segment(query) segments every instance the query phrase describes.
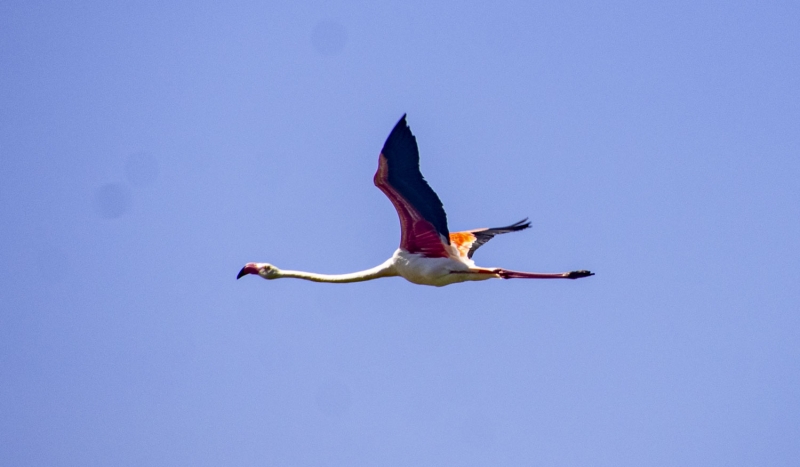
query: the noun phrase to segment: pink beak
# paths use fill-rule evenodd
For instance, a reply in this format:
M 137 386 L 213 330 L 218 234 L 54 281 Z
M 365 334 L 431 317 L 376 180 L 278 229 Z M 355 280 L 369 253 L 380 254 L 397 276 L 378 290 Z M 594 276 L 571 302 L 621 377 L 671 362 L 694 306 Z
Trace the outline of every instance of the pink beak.
M 237 276 L 237 280 L 248 274 L 258 274 L 258 268 L 256 264 L 254 263 L 247 263 L 240 271 Z

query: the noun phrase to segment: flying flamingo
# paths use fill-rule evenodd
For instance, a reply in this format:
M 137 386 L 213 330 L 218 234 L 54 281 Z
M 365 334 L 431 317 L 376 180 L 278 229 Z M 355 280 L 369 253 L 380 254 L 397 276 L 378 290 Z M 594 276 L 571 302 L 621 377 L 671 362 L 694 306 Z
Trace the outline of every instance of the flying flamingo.
M 527 219 L 505 227 L 479 229 L 453 233 L 449 233 L 446 216 L 442 202 L 423 177 L 419 168 L 419 153 L 416 139 L 411 132 L 404 114 L 388 137 L 379 156 L 379 164 L 373 182 L 391 201 L 399 216 L 401 227 L 401 237 L 400 246 L 391 257 L 382 264 L 373 268 L 353 273 L 333 275 L 280 269 L 268 263 L 247 263 L 238 274 L 237 279 L 249 274 L 256 274 L 265 279 L 294 278 L 317 282 L 344 283 L 365 281 L 385 277 L 400 276 L 415 284 L 435 286 L 443 286 L 459 282 L 484 280 L 493 278 L 512 279 L 575 279 L 593 275 L 590 271 L 583 270 L 561 273 L 543 273 L 521 272 L 498 268 L 484 268 L 476 266 L 471 258 L 477 249 L 498 234 L 520 231 L 531 227 Z

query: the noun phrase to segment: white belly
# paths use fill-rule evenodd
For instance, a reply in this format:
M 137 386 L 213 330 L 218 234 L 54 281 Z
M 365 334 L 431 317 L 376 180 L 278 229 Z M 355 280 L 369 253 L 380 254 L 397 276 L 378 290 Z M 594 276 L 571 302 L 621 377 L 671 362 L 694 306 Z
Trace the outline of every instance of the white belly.
M 439 287 L 459 282 L 490 279 L 496 276 L 490 274 L 458 273 L 460 271 L 470 271 L 471 265 L 457 259 L 449 258 L 429 258 L 418 254 L 414 254 L 398 249 L 393 256 L 394 267 L 398 274 L 412 283 Z

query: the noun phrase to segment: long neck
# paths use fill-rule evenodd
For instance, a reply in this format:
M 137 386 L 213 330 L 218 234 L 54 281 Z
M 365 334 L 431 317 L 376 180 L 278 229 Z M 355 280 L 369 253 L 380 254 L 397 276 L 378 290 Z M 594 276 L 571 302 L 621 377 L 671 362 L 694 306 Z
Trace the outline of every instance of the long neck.
M 370 269 L 351 273 L 334 275 L 288 270 L 280 270 L 280 278 L 297 278 L 316 282 L 339 283 L 345 283 L 366 281 L 383 277 L 397 276 L 398 275 L 394 268 L 392 260 L 390 259 L 380 265 Z

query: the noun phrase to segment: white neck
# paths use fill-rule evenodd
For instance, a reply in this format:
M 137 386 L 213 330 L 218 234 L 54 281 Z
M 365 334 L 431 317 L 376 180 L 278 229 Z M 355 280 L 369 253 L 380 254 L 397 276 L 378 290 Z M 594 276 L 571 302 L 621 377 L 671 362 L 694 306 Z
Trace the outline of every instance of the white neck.
M 316 282 L 337 283 L 345 283 L 366 281 L 383 277 L 398 276 L 391 258 L 382 264 L 373 268 L 362 271 L 344 274 L 331 275 L 300 271 L 286 270 L 280 270 L 279 274 L 277 278 L 294 278 L 307 280 Z

